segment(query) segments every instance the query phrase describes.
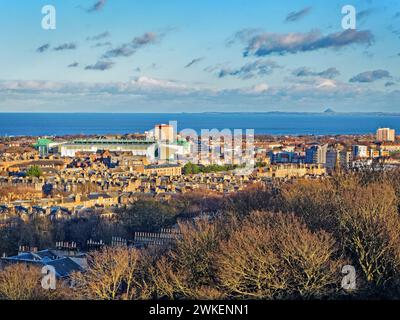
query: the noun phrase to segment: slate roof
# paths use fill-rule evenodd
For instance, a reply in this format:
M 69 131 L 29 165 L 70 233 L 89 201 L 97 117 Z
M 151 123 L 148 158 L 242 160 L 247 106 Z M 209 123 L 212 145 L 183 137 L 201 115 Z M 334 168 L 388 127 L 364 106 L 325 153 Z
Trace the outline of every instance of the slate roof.
M 41 266 L 49 265 L 54 267 L 56 271 L 56 276 L 59 278 L 64 278 L 69 277 L 71 273 L 76 272 L 81 272 L 85 270 L 78 264 L 69 257 L 60 256 L 51 250 L 43 250 L 36 252 L 30 252 L 22 253 L 16 256 L 1 258 L 6 263 L 24 263 L 33 264 Z
M 76 272 L 82 272 L 83 270 L 80 265 L 75 262 L 70 258 L 69 257 L 65 257 L 60 259 L 54 260 L 47 262 L 47 265 L 50 265 L 54 267 L 56 271 L 58 277 L 63 278 L 68 277 L 71 273 Z

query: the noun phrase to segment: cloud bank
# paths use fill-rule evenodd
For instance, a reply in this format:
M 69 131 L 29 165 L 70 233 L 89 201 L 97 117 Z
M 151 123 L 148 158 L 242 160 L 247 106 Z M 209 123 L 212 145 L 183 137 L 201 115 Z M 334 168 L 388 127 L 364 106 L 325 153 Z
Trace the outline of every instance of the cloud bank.
M 323 49 L 338 49 L 353 45 L 371 45 L 374 39 L 372 33 L 368 30 L 363 31 L 349 30 L 323 35 L 319 30 L 315 30 L 305 33 L 288 33 L 284 34 L 263 32 L 258 34 L 255 30 L 247 29 L 236 33 L 235 39 L 245 43 L 246 46 L 243 52 L 243 56 L 254 56 L 261 57 L 275 54 L 280 55 L 293 54 L 301 52 L 306 52 L 315 51 Z
M 66 43 L 62 44 L 54 48 L 55 51 L 73 50 L 77 49 L 77 45 L 74 43 Z
M 123 44 L 116 48 L 108 50 L 103 54 L 103 58 L 107 58 L 126 57 L 132 56 L 135 52 L 144 47 L 158 43 L 159 43 L 165 34 L 162 33 L 160 34 L 153 32 L 147 32 L 142 35 L 134 38 L 131 42 Z
M 368 71 L 364 72 L 357 75 L 351 78 L 349 81 L 355 83 L 355 82 L 362 83 L 370 83 L 379 80 L 384 79 L 391 78 L 390 72 L 386 70 L 384 70 L 378 69 L 380 70 Z
M 312 69 L 306 67 L 302 67 L 292 71 L 292 75 L 296 76 L 297 77 L 304 77 L 315 76 L 330 79 L 332 79 L 336 77 L 340 74 L 339 70 L 333 67 L 327 69 L 320 72 L 315 72 L 310 70 Z
M 111 69 L 114 65 L 114 62 L 110 61 L 99 61 L 95 63 L 96 64 L 86 66 L 85 69 L 86 70 L 90 70 L 103 71 Z
M 218 78 L 223 78 L 227 76 L 236 76 L 242 79 L 248 79 L 268 75 L 272 73 L 274 69 L 280 68 L 280 66 L 275 62 L 271 60 L 265 60 L 259 59 L 253 62 L 250 62 L 241 67 L 237 69 L 225 68 L 220 69 L 218 73 Z

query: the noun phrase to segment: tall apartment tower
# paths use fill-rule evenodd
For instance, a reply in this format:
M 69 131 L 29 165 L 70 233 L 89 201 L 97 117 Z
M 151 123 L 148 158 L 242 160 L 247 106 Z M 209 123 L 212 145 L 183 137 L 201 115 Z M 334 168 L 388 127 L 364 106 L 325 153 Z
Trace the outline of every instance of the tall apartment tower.
M 168 162 L 176 160 L 177 153 L 176 144 L 176 138 L 175 127 L 170 124 L 157 124 L 154 128 L 154 137 L 158 143 L 158 161 L 164 162 Z
M 174 141 L 174 128 L 172 125 L 166 124 L 157 124 L 154 128 L 154 136 L 157 141 L 162 142 L 169 143 L 173 143 Z
M 309 164 L 326 164 L 328 145 L 326 144 L 324 145 L 315 145 L 311 147 L 306 150 L 306 157 L 305 162 Z
M 326 158 L 326 168 L 331 170 L 336 169 L 338 169 L 340 165 L 340 152 L 336 149 L 330 149 L 327 151 Z
M 352 151 L 345 148 L 340 153 L 340 163 L 341 167 L 345 168 L 349 168 L 353 159 L 353 153 Z
M 395 131 L 394 129 L 386 128 L 380 128 L 377 130 L 376 137 L 377 141 L 382 142 L 394 142 L 395 140 Z

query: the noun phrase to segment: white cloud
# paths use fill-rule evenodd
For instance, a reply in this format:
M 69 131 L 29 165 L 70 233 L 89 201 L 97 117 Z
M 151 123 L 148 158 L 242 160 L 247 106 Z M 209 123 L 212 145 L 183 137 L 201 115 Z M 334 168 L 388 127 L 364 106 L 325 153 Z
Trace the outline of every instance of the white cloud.
M 308 78 L 303 81 L 291 82 L 289 78 L 283 86 L 271 86 L 264 82 L 252 86 L 233 89 L 219 89 L 203 87 L 172 80 L 158 79 L 146 76 L 142 76 L 133 80 L 122 82 L 89 83 L 81 82 L 27 81 L 18 80 L 14 81 L 0 81 L 0 111 L 14 111 L 77 112 L 81 111 L 92 112 L 108 111 L 112 110 L 116 112 L 170 112 L 233 111 L 295 111 L 318 110 L 327 104 L 331 105 L 337 110 L 349 111 L 365 110 L 365 106 L 369 106 L 371 110 L 392 111 L 400 102 L 400 92 L 384 90 L 380 91 L 371 89 L 362 85 L 321 78 Z
M 324 79 L 318 84 L 317 84 L 316 88 L 326 88 L 328 89 L 333 88 L 337 88 L 337 85 L 335 81 L 333 80 L 328 79 Z
M 268 91 L 270 87 L 269 86 L 267 83 L 260 83 L 248 89 L 246 89 L 243 91 L 248 93 L 255 94 L 259 94 L 264 93 Z
M 143 88 L 148 88 L 169 89 L 175 89 L 180 90 L 184 89 L 188 90 L 192 89 L 186 84 L 171 80 L 165 80 L 157 79 L 145 76 L 140 76 L 142 77 L 139 77 L 135 80 L 131 82 L 134 85 L 136 85 Z

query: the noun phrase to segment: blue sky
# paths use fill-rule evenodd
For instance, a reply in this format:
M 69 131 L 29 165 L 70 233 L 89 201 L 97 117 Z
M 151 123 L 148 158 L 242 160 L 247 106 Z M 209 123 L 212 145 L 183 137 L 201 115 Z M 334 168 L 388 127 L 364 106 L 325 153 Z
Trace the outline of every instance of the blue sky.
M 400 2 L 393 0 L 324 1 L 212 0 L 67 0 L 14 0 L 0 3 L 0 40 L 3 48 L 0 52 L 0 112 L 215 112 L 240 111 L 322 111 L 329 107 L 337 111 L 373 111 L 400 112 Z M 341 7 L 352 4 L 357 10 L 357 26 L 355 30 L 343 30 Z M 44 30 L 41 26 L 43 5 L 53 5 L 56 10 L 56 30 Z

